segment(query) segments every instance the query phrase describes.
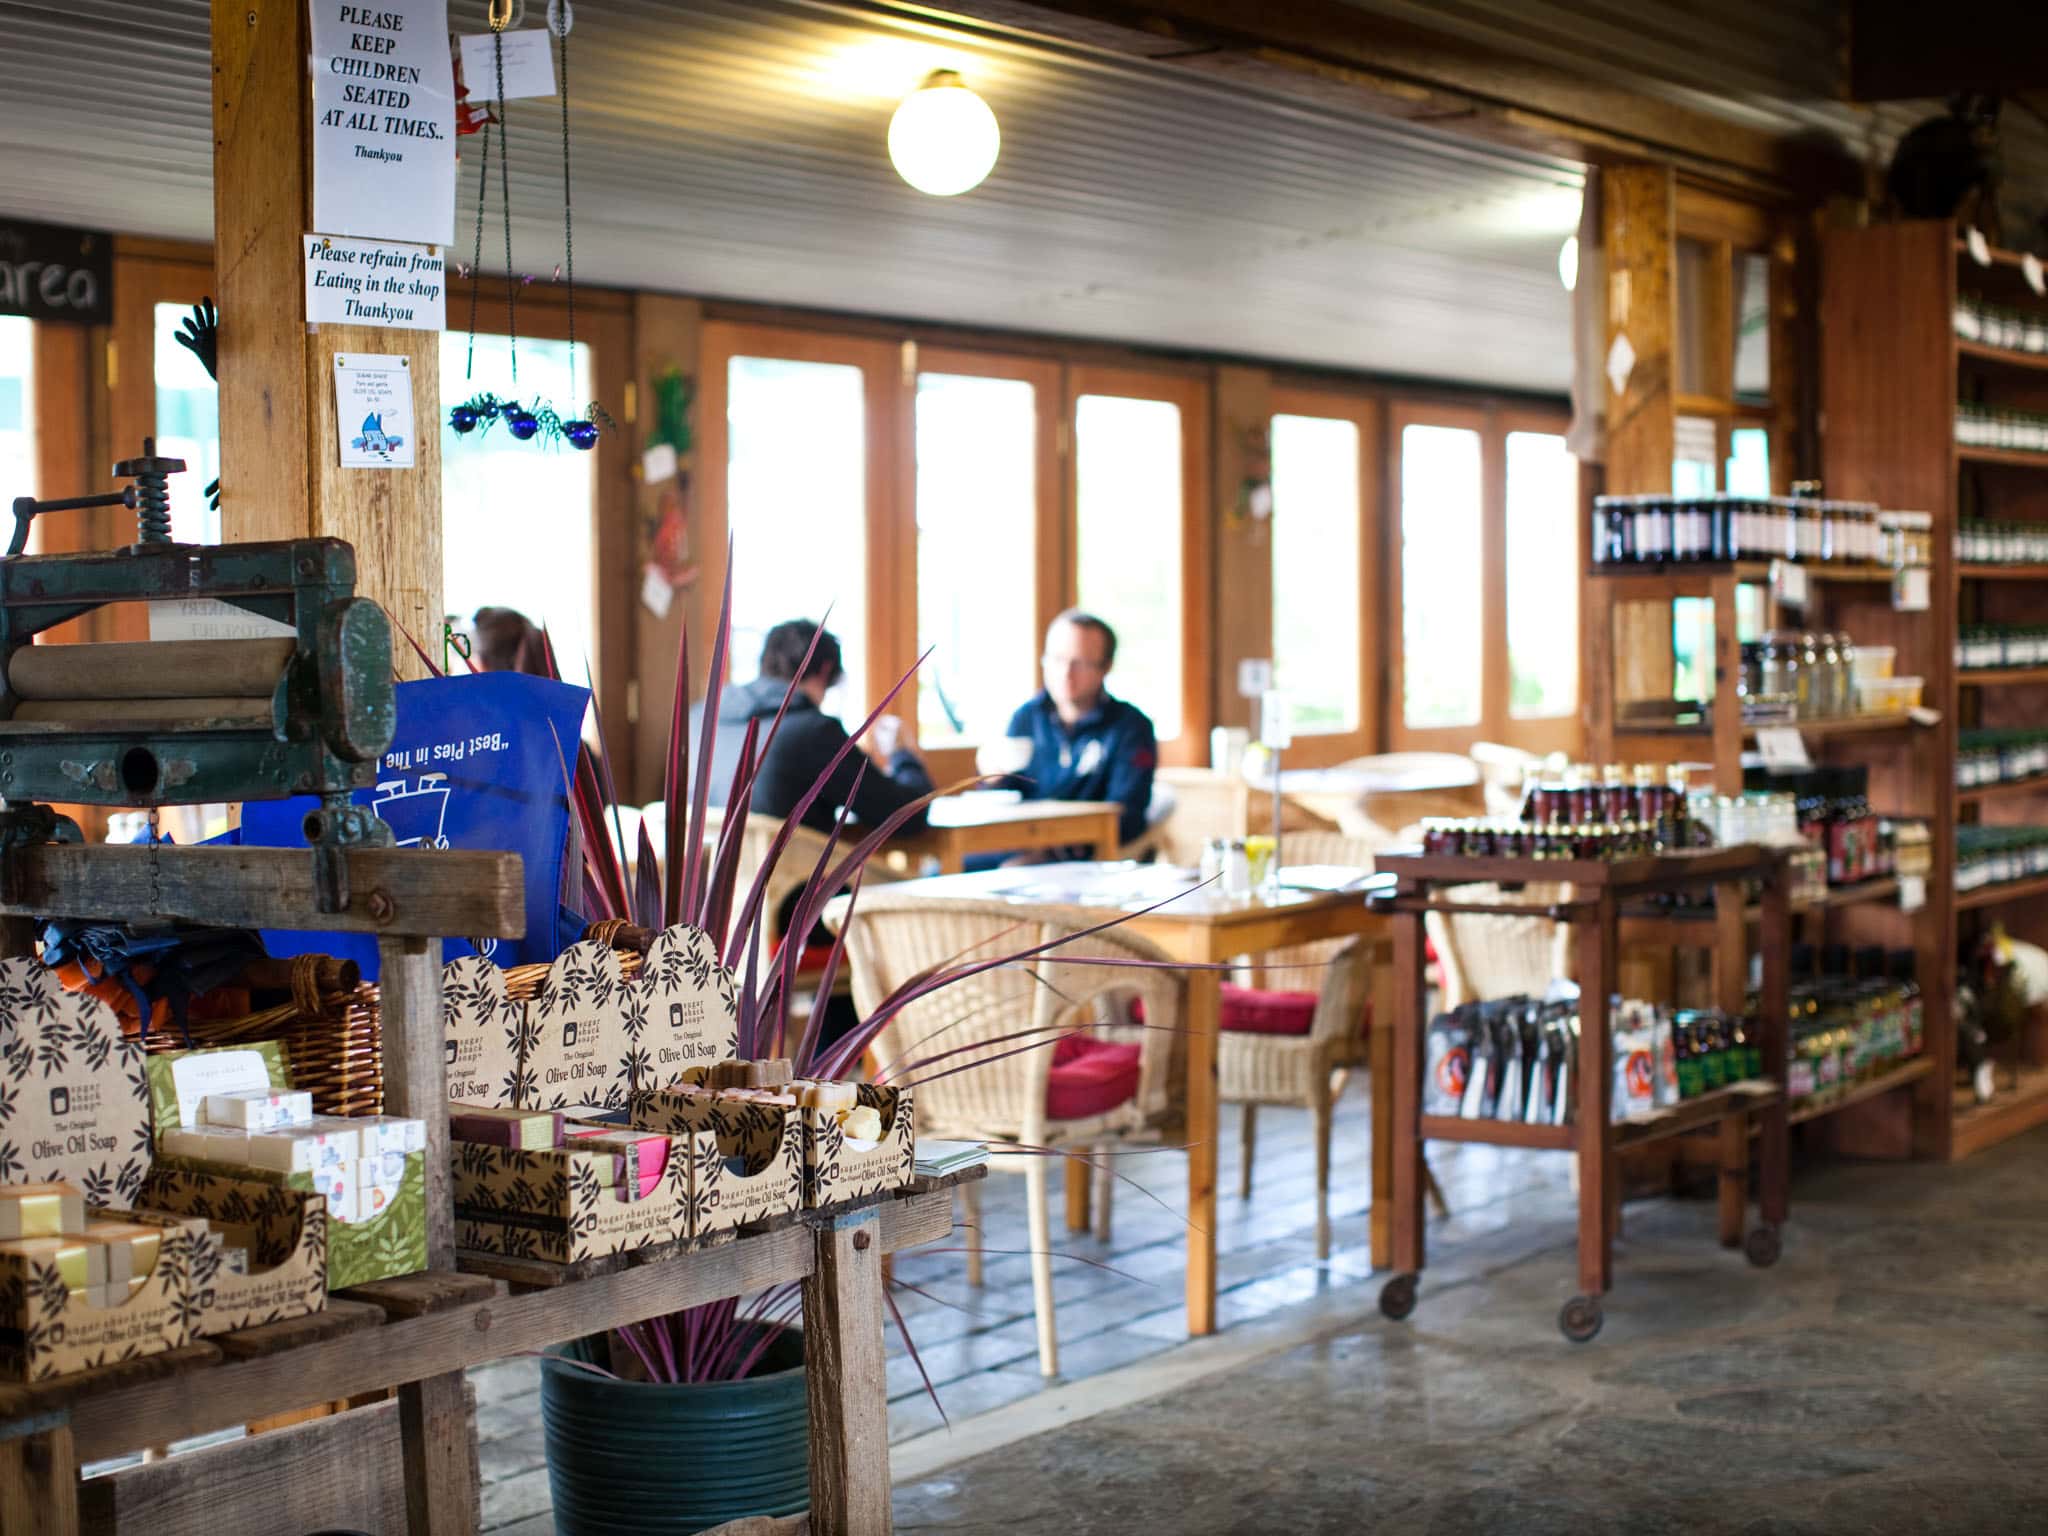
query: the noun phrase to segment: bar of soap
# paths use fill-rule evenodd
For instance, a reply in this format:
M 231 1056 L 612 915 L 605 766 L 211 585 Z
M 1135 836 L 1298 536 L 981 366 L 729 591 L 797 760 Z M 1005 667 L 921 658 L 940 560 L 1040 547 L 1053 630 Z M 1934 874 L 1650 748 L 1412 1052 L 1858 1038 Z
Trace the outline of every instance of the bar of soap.
M 57 1236 L 82 1230 L 85 1224 L 83 1195 L 74 1186 L 64 1182 L 0 1185 L 0 1240 L 20 1238 Z
M 343 1152 L 342 1161 L 354 1160 L 373 1150 L 361 1119 L 351 1117 L 316 1115 L 308 1128 L 324 1135 Z
M 309 1091 L 247 1089 L 207 1095 L 203 1102 L 202 1117 L 205 1123 L 231 1126 L 247 1132 L 271 1131 L 290 1126 L 307 1125 L 313 1118 L 312 1099 Z
M 106 1248 L 83 1237 L 46 1236 L 0 1241 L 0 1254 L 15 1256 L 32 1263 L 54 1265 L 68 1288 L 79 1291 L 105 1282 L 106 1276 Z
M 105 1249 L 104 1267 L 107 1285 L 147 1279 L 153 1269 L 160 1251 L 161 1229 L 146 1224 L 115 1221 L 92 1218 L 85 1223 L 85 1237 Z
M 391 1186 L 398 1186 L 404 1179 L 409 1155 L 401 1152 L 388 1152 L 373 1156 L 365 1156 L 360 1162 L 358 1168 L 359 1181 Z
M 189 1127 L 173 1127 L 160 1132 L 157 1139 L 158 1150 L 164 1155 L 208 1161 L 244 1164 L 248 1162 L 249 1133 L 236 1127 L 201 1124 Z
M 615 1157 L 615 1173 L 610 1182 L 615 1188 L 627 1184 L 627 1170 L 633 1170 L 633 1192 L 628 1198 L 644 1198 L 655 1190 L 665 1168 L 670 1139 L 657 1133 L 607 1129 L 603 1135 L 578 1136 L 571 1143 L 575 1149 L 608 1152 Z
M 253 1166 L 287 1173 L 318 1172 L 358 1160 L 360 1153 L 360 1137 L 354 1130 L 339 1134 L 331 1134 L 314 1126 L 303 1126 L 250 1134 L 247 1139 L 247 1161 Z
M 387 1180 L 377 1176 L 366 1166 L 359 1176 L 356 1187 L 356 1208 L 351 1219 L 358 1222 L 369 1222 L 384 1214 L 396 1200 L 399 1194 L 400 1180 L 394 1179 Z
M 330 1222 L 352 1223 L 356 1220 L 360 1163 L 348 1163 L 315 1171 L 313 1178 L 315 1192 L 325 1197 Z
M 864 1142 L 871 1145 L 879 1141 L 883 1133 L 881 1115 L 873 1106 L 859 1105 L 839 1113 L 839 1121 L 849 1143 Z
M 449 1121 L 451 1139 L 526 1150 L 551 1149 L 559 1144 L 562 1115 L 554 1112 L 451 1105 Z
M 858 1103 L 857 1085 L 847 1082 L 805 1079 L 794 1085 L 801 1103 L 808 1107 L 834 1110 L 851 1109 Z
M 426 1143 L 426 1128 L 423 1120 L 381 1115 L 365 1117 L 351 1117 L 347 1122 L 359 1130 L 364 1158 L 396 1153 L 401 1155 L 424 1150 Z

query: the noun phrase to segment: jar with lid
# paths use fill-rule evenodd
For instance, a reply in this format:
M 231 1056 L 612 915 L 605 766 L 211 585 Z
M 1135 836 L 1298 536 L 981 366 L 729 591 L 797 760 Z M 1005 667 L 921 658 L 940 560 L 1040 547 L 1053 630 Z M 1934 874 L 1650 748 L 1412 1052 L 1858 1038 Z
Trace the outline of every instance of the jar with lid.
M 1824 686 L 1818 676 L 1821 665 L 1820 637 L 1814 632 L 1807 631 L 1799 633 L 1800 673 L 1797 688 L 1799 718 L 1817 718 L 1825 704 Z
M 1846 712 L 1845 695 L 1848 691 L 1848 678 L 1839 650 L 1837 637 L 1832 631 L 1818 634 L 1816 651 L 1819 659 L 1812 690 L 1815 700 L 1815 713 L 1824 718 L 1834 718 Z
M 1859 702 L 1855 685 L 1855 665 L 1857 653 L 1851 634 L 1843 630 L 1834 636 L 1838 667 L 1837 691 L 1838 713 L 1852 716 L 1858 712 Z

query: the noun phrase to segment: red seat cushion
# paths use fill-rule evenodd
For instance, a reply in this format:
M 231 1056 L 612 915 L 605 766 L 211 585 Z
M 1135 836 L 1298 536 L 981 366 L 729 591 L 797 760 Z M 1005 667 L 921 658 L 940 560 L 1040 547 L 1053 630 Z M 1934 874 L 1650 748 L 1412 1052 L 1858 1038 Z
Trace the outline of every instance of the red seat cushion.
M 1283 1036 L 1305 1036 L 1310 1032 L 1317 1003 L 1317 993 L 1302 991 L 1261 990 L 1224 982 L 1221 987 L 1220 1028 L 1227 1032 Z
M 814 976 L 822 972 L 829 960 L 833 946 L 831 942 L 813 942 L 804 946 L 799 959 L 798 976 Z M 770 962 L 778 960 L 784 941 L 778 938 L 770 948 Z
M 1057 1043 L 1047 1091 L 1047 1115 L 1054 1120 L 1084 1119 L 1102 1115 L 1135 1097 L 1140 1073 L 1141 1047 L 1137 1044 L 1110 1043 L 1077 1036 Z

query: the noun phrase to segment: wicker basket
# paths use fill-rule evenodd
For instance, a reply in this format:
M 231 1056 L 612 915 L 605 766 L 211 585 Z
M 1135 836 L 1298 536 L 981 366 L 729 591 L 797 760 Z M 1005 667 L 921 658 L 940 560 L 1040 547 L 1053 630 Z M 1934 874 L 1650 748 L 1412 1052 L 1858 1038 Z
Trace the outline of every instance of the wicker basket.
M 383 1113 L 384 1099 L 379 992 L 374 984 L 361 984 L 351 990 L 322 990 L 317 983 L 318 956 L 297 956 L 291 967 L 293 1001 L 241 1017 L 191 1022 L 187 1030 L 155 1029 L 142 1042 L 152 1053 L 193 1047 L 214 1048 L 265 1040 L 284 1042 L 293 1086 L 311 1092 L 317 1114 L 359 1116 Z

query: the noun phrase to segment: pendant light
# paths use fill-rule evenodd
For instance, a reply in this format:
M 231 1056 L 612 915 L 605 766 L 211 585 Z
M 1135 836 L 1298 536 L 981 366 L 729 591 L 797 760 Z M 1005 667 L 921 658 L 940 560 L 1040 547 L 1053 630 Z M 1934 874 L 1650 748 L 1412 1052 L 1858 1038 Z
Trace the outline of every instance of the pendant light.
M 917 90 L 903 100 L 891 119 L 887 144 L 893 165 L 905 181 L 918 190 L 934 196 L 953 196 L 970 190 L 982 182 L 996 162 L 1000 146 L 1000 131 L 994 114 L 980 96 L 966 86 L 957 71 L 934 70 Z

